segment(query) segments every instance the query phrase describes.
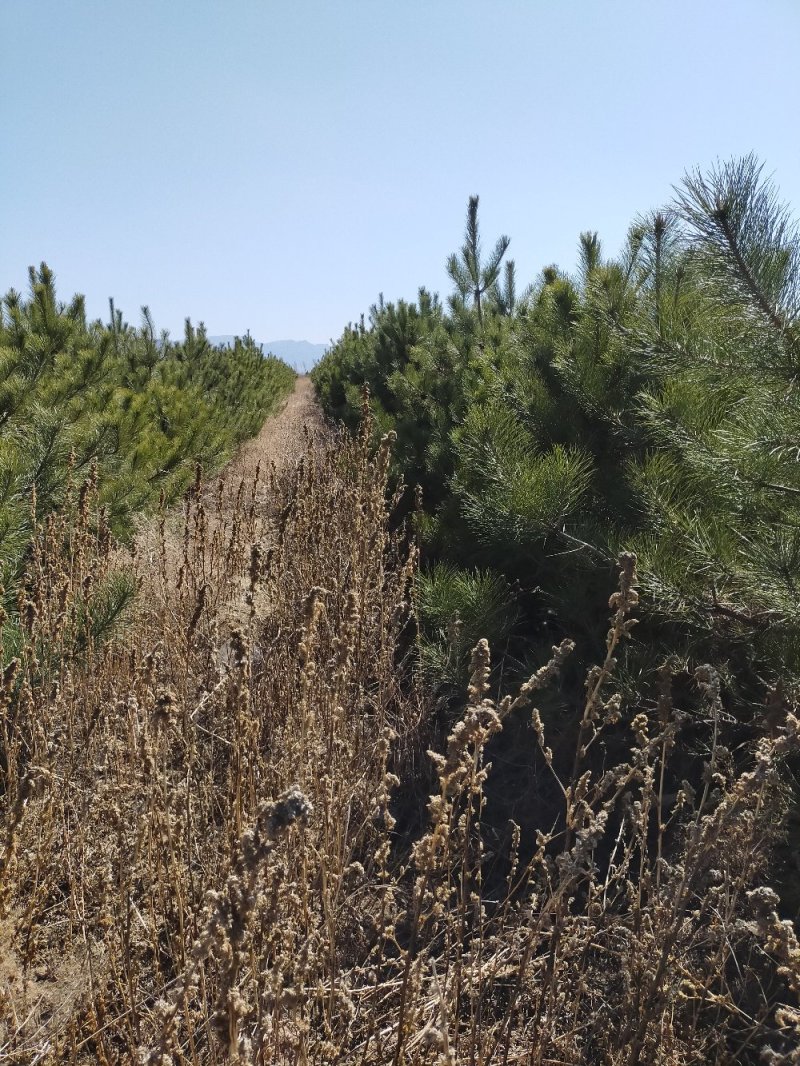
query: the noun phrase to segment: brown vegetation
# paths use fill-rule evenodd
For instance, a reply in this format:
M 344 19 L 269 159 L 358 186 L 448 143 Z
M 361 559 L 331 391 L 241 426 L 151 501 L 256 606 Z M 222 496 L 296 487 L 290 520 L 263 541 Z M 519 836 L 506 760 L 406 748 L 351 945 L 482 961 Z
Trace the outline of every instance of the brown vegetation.
M 771 731 L 742 770 L 717 738 L 703 776 L 667 801 L 664 770 L 682 723 L 664 669 L 658 714 L 628 713 L 612 690 L 616 650 L 630 630 L 637 600 L 634 558 L 623 556 L 604 662 L 591 671 L 571 779 L 558 782 L 535 703 L 539 690 L 554 682 L 572 647 L 567 640 L 517 694 L 497 704 L 488 698 L 489 648 L 484 641 L 474 651 L 469 703 L 441 752 L 422 753 L 432 734 L 415 674 L 412 594 L 417 554 L 403 530 L 390 532 L 387 476 L 391 439 L 371 458 L 368 429 L 357 441 L 320 439 L 284 468 L 239 467 L 214 487 L 195 481 L 176 535 L 166 515 L 132 557 L 113 549 L 97 509 L 94 479 L 36 535 L 20 605 L 22 639 L 2 678 L 0 733 L 0 1060 L 12 1063 L 425 1063 L 687 1063 L 745 1061 L 798 1062 L 800 949 L 762 876 L 781 805 L 780 760 L 798 746 L 798 719 L 777 703 Z M 500 875 L 487 876 L 487 848 L 481 827 L 492 740 L 506 720 L 523 718 L 562 802 L 563 819 L 529 843 L 512 824 Z M 93 634 L 92 614 L 118 569 L 134 570 L 139 587 L 135 608 L 104 642 Z M 600 733 L 611 725 L 629 730 L 629 758 L 602 771 L 586 769 Z M 707 667 L 697 674 L 697 700 L 716 723 L 722 715 L 717 674 Z M 395 820 L 429 781 L 435 782 L 421 831 L 406 830 Z

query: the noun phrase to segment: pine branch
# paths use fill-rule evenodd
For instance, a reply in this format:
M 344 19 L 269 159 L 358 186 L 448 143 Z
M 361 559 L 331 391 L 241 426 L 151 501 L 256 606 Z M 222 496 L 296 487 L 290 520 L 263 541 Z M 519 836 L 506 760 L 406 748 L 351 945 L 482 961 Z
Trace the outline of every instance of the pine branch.
M 746 287 L 753 299 L 776 330 L 782 333 L 786 327 L 786 323 L 769 301 L 764 293 L 758 285 L 743 255 L 735 233 L 731 224 L 729 211 L 726 205 L 721 205 L 715 212 L 715 216 Z

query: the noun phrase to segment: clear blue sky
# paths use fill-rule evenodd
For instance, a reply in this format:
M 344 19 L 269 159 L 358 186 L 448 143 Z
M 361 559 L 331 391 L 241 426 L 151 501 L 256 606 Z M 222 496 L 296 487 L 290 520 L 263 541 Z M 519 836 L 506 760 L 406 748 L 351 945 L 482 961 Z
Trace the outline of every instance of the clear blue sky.
M 467 198 L 479 192 L 485 241 L 508 232 L 521 280 L 532 280 L 543 265 L 555 261 L 572 270 L 578 232 L 597 228 L 609 252 L 618 250 L 631 217 L 663 202 L 686 168 L 755 149 L 787 198 L 800 210 L 800 145 L 798 141 L 800 1 L 790 0 L 280 0 L 0 0 L 2 39 L 0 46 L 0 290 L 27 287 L 27 266 L 45 259 L 56 273 L 62 297 L 84 291 L 91 316 L 105 315 L 110 294 L 133 322 L 146 302 L 160 327 L 180 332 L 185 315 L 205 322 L 211 334 L 251 331 L 259 339 L 301 338 L 326 342 L 384 292 L 387 298 L 413 297 L 420 284 L 448 292 L 444 260 L 460 244 Z

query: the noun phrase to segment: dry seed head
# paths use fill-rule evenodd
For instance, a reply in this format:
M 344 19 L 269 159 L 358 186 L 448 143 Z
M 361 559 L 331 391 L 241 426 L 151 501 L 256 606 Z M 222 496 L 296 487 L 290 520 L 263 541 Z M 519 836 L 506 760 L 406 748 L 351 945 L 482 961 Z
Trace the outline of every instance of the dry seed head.
M 250 591 L 254 592 L 262 572 L 262 557 L 263 553 L 259 544 L 255 543 L 251 546 L 250 564 L 248 576 L 249 580 Z
M 472 651 L 471 666 L 471 676 L 469 688 L 470 703 L 477 704 L 484 698 L 489 687 L 488 683 L 491 667 L 490 651 L 488 642 L 484 637 Z
M 154 710 L 152 716 L 153 725 L 155 729 L 159 729 L 166 728 L 172 719 L 177 715 L 179 707 L 177 697 L 173 689 L 165 688 L 160 688 L 156 696 Z

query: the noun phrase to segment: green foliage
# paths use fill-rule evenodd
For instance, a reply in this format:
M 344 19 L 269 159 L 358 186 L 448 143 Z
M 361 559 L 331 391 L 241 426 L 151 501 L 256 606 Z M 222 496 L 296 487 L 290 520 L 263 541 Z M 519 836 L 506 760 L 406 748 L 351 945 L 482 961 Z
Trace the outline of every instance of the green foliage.
M 451 255 L 447 261 L 447 270 L 456 288 L 452 307 L 461 309 L 468 299 L 472 299 L 479 322 L 483 325 L 483 299 L 486 294 L 496 291 L 504 311 L 514 304 L 514 272 L 512 263 L 510 272 L 507 265 L 505 291 L 496 290 L 501 264 L 511 240 L 506 236 L 500 236 L 487 261 L 483 262 L 478 220 L 479 196 L 473 196 L 469 198 L 464 244 L 458 254 Z
M 432 681 L 448 690 L 461 691 L 467 680 L 472 650 L 483 637 L 487 637 L 500 654 L 506 648 L 516 619 L 512 590 L 506 580 L 496 572 L 476 570 L 470 571 L 461 570 L 441 561 L 418 577 L 416 599 L 417 612 L 425 635 L 423 646 L 423 665 Z
M 470 199 L 464 247 L 447 261 L 456 290 L 445 309 L 429 294 L 417 305 L 378 305 L 367 327 L 347 330 L 313 375 L 326 411 L 355 425 L 361 386 L 367 383 L 382 430 L 393 427 L 398 433 L 398 462 L 407 481 L 423 485 L 425 515 L 420 521 L 428 562 L 472 571 L 476 566 L 519 584 L 524 638 L 538 640 L 544 625 L 577 637 L 587 656 L 598 654 L 591 642 L 611 587 L 614 560 L 621 549 L 639 554 L 643 610 L 640 644 L 631 643 L 626 669 L 632 685 L 646 687 L 654 665 L 667 652 L 693 662 L 709 659 L 726 664 L 732 695 L 743 714 L 763 699 L 765 684 L 780 675 L 800 681 L 800 449 L 800 398 L 795 384 L 800 355 L 800 241 L 797 228 L 753 157 L 687 176 L 671 206 L 636 219 L 620 256 L 607 259 L 596 233 L 581 234 L 576 277 L 551 267 L 520 297 L 512 263 L 499 281 L 505 238 L 484 265 L 480 257 L 476 198 Z M 415 324 L 413 336 L 387 346 L 386 331 L 399 316 Z
M 590 455 L 558 443 L 545 450 L 539 449 L 534 436 L 509 411 L 498 405 L 472 406 L 460 427 L 452 432 L 459 463 L 450 485 L 460 511 L 477 545 L 484 549 L 490 559 L 516 559 L 519 565 L 539 552 L 541 542 L 557 534 L 568 518 L 579 506 L 591 483 L 593 463 Z
M 144 307 L 140 329 L 131 328 L 111 302 L 110 324 L 87 323 L 82 296 L 66 305 L 57 301 L 53 274 L 44 263 L 38 271 L 31 270 L 29 299 L 11 290 L 2 301 L 0 319 L 0 581 L 9 593 L 17 581 L 34 525 L 61 506 L 71 484 L 82 480 L 90 468 L 97 468 L 105 517 L 115 535 L 129 536 L 135 516 L 155 503 L 174 500 L 186 487 L 198 462 L 209 470 L 218 466 L 238 442 L 254 434 L 291 388 L 295 373 L 278 359 L 264 358 L 248 338 L 229 349 L 212 348 L 202 327 L 197 331 L 187 320 L 184 341 L 173 344 L 165 334 L 157 339 L 150 312 Z M 113 614 L 116 595 L 109 591 L 108 608 Z

